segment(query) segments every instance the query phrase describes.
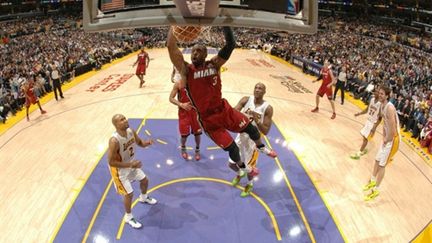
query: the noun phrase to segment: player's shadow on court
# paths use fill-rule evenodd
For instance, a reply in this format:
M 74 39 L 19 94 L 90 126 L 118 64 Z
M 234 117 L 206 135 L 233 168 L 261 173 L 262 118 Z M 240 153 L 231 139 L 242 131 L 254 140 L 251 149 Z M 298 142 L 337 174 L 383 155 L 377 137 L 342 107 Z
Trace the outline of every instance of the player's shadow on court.
M 188 203 L 180 203 L 179 207 L 169 205 L 164 203 L 159 203 L 152 207 L 146 215 L 141 218 L 141 221 L 144 222 L 144 227 L 152 227 L 150 226 L 158 227 L 162 229 L 176 229 L 184 227 L 184 225 L 190 223 L 194 223 L 200 220 L 207 220 L 209 216 L 197 210 L 192 204 Z

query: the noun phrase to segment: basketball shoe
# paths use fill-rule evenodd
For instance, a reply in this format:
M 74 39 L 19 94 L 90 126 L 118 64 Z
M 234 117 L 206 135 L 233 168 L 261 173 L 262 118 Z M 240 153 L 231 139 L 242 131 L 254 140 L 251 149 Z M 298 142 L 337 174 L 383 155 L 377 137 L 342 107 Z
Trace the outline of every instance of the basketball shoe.
M 372 193 L 370 193 L 363 198 L 365 199 L 363 200 L 368 201 L 372 200 L 377 197 L 380 193 L 378 190 L 374 189 L 370 192 Z
M 244 171 L 240 170 L 238 175 L 232 180 L 231 185 L 234 186 L 238 185 L 239 181 L 240 183 L 241 178 L 242 178 L 247 174 Z
M 183 148 L 182 146 L 181 151 L 181 157 L 182 155 L 183 159 L 188 160 L 188 153 L 186 152 L 186 148 Z
M 127 223 L 132 227 L 136 229 L 143 227 L 141 226 L 143 225 L 131 216 L 125 215 L 124 220 Z
M 367 191 L 371 189 L 376 186 L 376 181 L 370 180 L 367 185 L 366 184 L 363 188 L 363 191 Z
M 152 198 L 148 196 L 145 199 L 144 196 L 141 194 L 138 200 L 139 202 L 144 203 L 151 205 L 153 205 L 157 203 L 157 200 L 154 198 Z
M 198 161 L 201 159 L 200 152 L 199 148 L 198 150 L 197 148 L 195 151 L 195 160 Z
M 277 153 L 275 151 L 264 146 L 260 148 L 258 148 L 259 152 L 260 152 L 270 157 L 275 158 L 277 157 Z
M 249 196 L 253 189 L 253 184 L 247 184 L 243 191 L 242 191 L 240 195 L 241 197 L 245 197 Z

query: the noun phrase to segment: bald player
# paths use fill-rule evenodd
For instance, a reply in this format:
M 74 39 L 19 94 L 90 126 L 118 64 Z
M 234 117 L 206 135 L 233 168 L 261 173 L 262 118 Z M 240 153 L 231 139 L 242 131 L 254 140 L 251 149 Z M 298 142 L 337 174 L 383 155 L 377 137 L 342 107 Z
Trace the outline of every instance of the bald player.
M 110 170 L 117 192 L 124 197 L 124 205 L 126 213 L 124 219 L 124 221 L 134 228 L 141 228 L 142 224 L 135 219 L 131 212 L 131 207 L 133 195 L 132 181 L 139 181 L 140 183 L 141 194 L 138 199 L 140 202 L 152 205 L 157 203 L 157 200 L 148 196 L 147 192 L 148 184 L 148 178 L 141 169 L 142 164 L 140 160 L 135 159 L 135 144 L 143 148 L 153 144 L 152 140 L 145 141 L 139 138 L 134 130 L 129 127 L 128 121 L 124 115 L 117 114 L 112 117 L 112 123 L 116 130 L 109 141 L 108 155 L 108 159 Z

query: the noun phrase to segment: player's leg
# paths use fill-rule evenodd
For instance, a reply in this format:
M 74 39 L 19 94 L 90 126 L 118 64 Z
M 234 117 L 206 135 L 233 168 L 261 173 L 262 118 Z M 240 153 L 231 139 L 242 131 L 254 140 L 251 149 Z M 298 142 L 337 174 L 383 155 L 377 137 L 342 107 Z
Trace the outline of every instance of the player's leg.
M 153 205 L 157 203 L 157 200 L 151 197 L 147 194 L 148 185 L 149 181 L 145 174 L 144 173 L 141 169 L 135 169 L 134 171 L 135 175 L 134 180 L 140 181 L 140 185 L 141 195 L 140 195 L 138 200 L 143 203 L 147 203 L 148 204 Z
M 201 134 L 202 133 L 197 133 L 199 134 L 194 134 L 196 148 L 195 146 L 195 160 L 197 161 L 201 159 L 200 150 Z
M 275 151 L 268 148 L 263 143 L 261 139 L 261 135 L 257 127 L 255 127 L 245 115 L 239 111 L 232 108 L 226 101 L 223 113 L 223 117 L 224 119 L 220 122 L 223 122 L 224 127 L 234 132 L 243 133 L 247 133 L 252 141 L 253 140 L 257 147 L 260 152 L 265 154 L 273 158 L 277 157 L 277 153 Z M 239 124 L 244 124 L 241 128 Z
M 240 132 L 246 132 L 249 136 L 251 140 L 252 139 L 256 145 L 257 148 L 259 152 L 263 153 L 273 158 L 277 157 L 277 153 L 273 150 L 266 147 L 263 143 L 261 139 L 261 135 L 258 129 L 251 123 L 249 123 L 243 131 Z
M 124 221 L 134 228 L 141 228 L 142 224 L 134 218 L 133 214 L 132 214 L 131 210 L 133 195 L 133 189 L 131 183 L 131 181 L 127 178 L 122 178 L 114 177 L 113 175 L 113 180 L 118 193 L 122 195 L 123 195 L 124 199 L 124 202 L 123 200 L 125 211 L 126 213 L 124 217 Z
M 319 110 L 320 97 L 323 97 L 324 93 L 325 95 L 325 90 L 323 86 L 321 86 L 317 92 L 315 99 L 316 104 L 315 108 L 310 111 L 313 112 L 318 112 Z
M 196 111 L 192 109 L 191 111 L 188 111 L 188 115 L 189 121 L 191 128 L 193 135 L 194 133 L 195 143 L 195 160 L 198 161 L 201 159 L 200 150 L 201 137 L 202 131 L 201 127 L 198 122 L 197 117 Z
M 178 114 L 179 116 L 179 130 L 181 138 L 180 137 L 181 155 L 185 160 L 188 160 L 189 156 L 187 152 L 186 145 L 187 137 L 189 136 L 190 132 L 190 128 L 189 119 L 187 115 L 187 111 L 181 110 L 180 109 Z
M 336 117 L 335 107 L 334 102 L 332 98 L 333 94 L 332 96 L 332 88 L 330 88 L 332 87 L 328 88 L 326 94 L 328 99 L 330 103 L 332 108 L 332 113 L 333 111 L 331 118 L 331 119 L 335 119 Z
M 45 114 L 46 112 L 46 111 L 42 109 L 41 105 L 39 100 L 38 99 L 37 104 L 41 112 L 41 114 Z
M 250 157 L 248 164 L 252 169 L 250 170 L 252 171 L 247 174 L 248 182 L 240 196 L 243 197 L 247 197 L 253 190 L 253 180 L 259 173 L 258 169 L 256 166 L 259 153 L 258 151 L 254 149 L 250 154 L 248 157 Z

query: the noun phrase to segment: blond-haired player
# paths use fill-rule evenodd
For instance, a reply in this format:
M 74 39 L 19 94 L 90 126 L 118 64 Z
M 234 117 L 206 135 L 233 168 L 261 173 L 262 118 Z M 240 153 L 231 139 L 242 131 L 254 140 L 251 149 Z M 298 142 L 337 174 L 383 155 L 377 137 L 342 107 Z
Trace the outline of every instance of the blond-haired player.
M 364 186 L 363 190 L 366 191 L 372 190 L 365 198 L 366 201 L 372 200 L 379 195 L 379 187 L 384 177 L 385 173 L 385 167 L 392 159 L 398 150 L 400 141 L 399 122 L 395 107 L 388 99 L 391 91 L 389 87 L 384 86 L 379 88 L 379 100 L 381 103 L 381 113 L 384 121 L 383 128 L 383 136 L 384 140 L 376 156 L 375 161 L 373 172 L 368 184 Z
M 126 213 L 124 218 L 125 222 L 132 226 L 134 228 L 139 228 L 143 225 L 135 219 L 131 212 L 131 207 L 133 195 L 133 190 L 131 182 L 136 181 L 140 182 L 141 195 L 140 195 L 138 200 L 143 203 L 151 204 L 152 205 L 157 203 L 156 199 L 152 198 L 147 195 L 148 180 L 144 172 L 139 168 L 142 166 L 141 161 L 135 159 L 135 144 L 141 147 L 146 147 L 152 144 L 152 140 L 143 141 L 143 140 L 139 138 L 135 131 L 129 127 L 128 121 L 124 115 L 117 114 L 112 117 L 112 122 L 116 129 L 109 141 L 108 155 L 108 159 L 110 170 L 117 192 L 124 197 L 124 205 Z

